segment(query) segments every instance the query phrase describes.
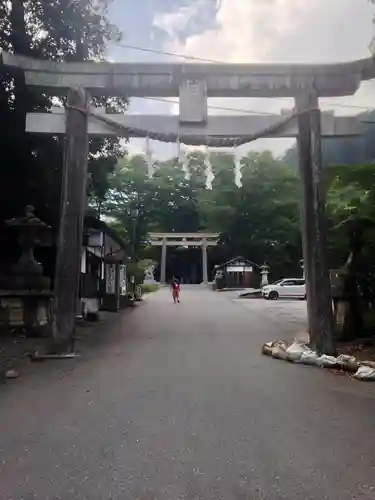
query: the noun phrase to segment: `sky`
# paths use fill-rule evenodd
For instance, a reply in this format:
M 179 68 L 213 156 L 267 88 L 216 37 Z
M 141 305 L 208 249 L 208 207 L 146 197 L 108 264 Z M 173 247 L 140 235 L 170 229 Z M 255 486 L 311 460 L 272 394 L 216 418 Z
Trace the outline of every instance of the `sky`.
M 328 63 L 349 61 L 369 56 L 369 45 L 375 31 L 372 20 L 375 9 L 367 0 L 114 0 L 110 8 L 110 19 L 124 32 L 121 45 L 112 45 L 108 51 L 108 58 L 118 62 L 151 61 L 183 61 L 179 57 L 129 49 L 126 45 L 231 63 L 270 62 Z M 375 107 L 375 82 L 365 82 L 355 96 L 321 100 L 322 108 L 334 110 L 337 115 L 356 114 Z M 216 105 L 247 111 L 275 112 L 292 107 L 292 101 L 285 99 L 209 99 L 209 105 Z M 178 112 L 176 105 L 145 99 L 132 99 L 129 112 L 169 114 Z M 285 139 L 261 139 L 242 149 L 270 149 L 278 156 L 293 143 Z M 153 155 L 160 159 L 177 155 L 177 146 L 150 141 Z M 145 151 L 145 140 L 133 138 L 128 145 L 129 152 L 136 153 Z M 225 113 L 210 108 L 209 113 Z

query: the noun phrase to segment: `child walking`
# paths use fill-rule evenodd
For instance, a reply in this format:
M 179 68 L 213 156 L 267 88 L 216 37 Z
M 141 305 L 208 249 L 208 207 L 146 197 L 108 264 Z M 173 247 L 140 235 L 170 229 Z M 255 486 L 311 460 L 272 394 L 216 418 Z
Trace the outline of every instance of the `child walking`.
M 180 293 L 180 285 L 177 279 L 175 278 L 173 278 L 171 283 L 172 295 L 174 303 L 180 303 L 179 297 Z

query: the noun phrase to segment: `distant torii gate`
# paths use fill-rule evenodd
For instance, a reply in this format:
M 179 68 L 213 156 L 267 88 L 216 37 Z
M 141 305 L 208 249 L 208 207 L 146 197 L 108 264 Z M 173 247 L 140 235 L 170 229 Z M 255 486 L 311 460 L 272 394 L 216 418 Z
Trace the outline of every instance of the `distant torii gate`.
M 56 337 L 62 341 L 71 339 L 74 325 L 86 182 L 88 134 L 148 137 L 152 139 L 196 145 L 203 144 L 210 146 L 236 146 L 261 137 L 296 136 L 298 140 L 299 164 L 303 195 L 302 208 L 302 226 L 303 248 L 306 276 L 309 329 L 311 342 L 321 352 L 331 353 L 333 349 L 333 320 L 326 252 L 325 215 L 325 198 L 321 180 L 321 137 L 360 135 L 362 130 L 355 118 L 337 117 L 320 113 L 318 99 L 324 97 L 354 95 L 362 80 L 375 79 L 375 64 L 372 58 L 347 63 L 323 65 L 293 64 L 265 64 L 141 63 L 58 63 L 9 54 L 2 52 L 2 65 L 24 69 L 26 84 L 36 86 L 53 95 L 68 95 L 66 116 L 49 114 L 27 115 L 26 131 L 38 133 L 60 134 L 65 132 L 66 138 L 64 169 L 64 186 L 56 276 Z M 147 116 L 147 122 L 126 116 L 94 114 L 89 104 L 89 94 L 96 96 L 130 96 L 180 97 L 180 115 L 178 120 L 160 116 L 154 121 Z M 295 109 L 289 116 L 262 118 L 258 116 L 208 117 L 207 112 L 207 97 L 292 97 L 295 102 Z M 171 130 L 177 124 L 179 130 Z
M 166 283 L 166 264 L 167 248 L 168 246 L 181 247 L 201 247 L 202 253 L 202 280 L 206 285 L 208 282 L 208 273 L 207 250 L 208 246 L 214 246 L 218 245 L 219 233 L 149 233 L 152 246 L 161 246 L 160 283 Z

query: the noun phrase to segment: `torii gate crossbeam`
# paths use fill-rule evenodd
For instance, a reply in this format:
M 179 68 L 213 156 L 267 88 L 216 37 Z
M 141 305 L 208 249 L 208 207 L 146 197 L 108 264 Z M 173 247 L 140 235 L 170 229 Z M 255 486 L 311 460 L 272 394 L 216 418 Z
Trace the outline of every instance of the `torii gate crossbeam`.
M 375 78 L 375 66 L 372 58 L 344 63 L 328 64 L 265 64 L 191 63 L 109 63 L 105 62 L 95 63 L 89 62 L 63 63 L 34 59 L 3 52 L 2 57 L 4 65 L 25 69 L 26 84 L 55 90 L 53 95 L 65 94 L 70 87 L 81 86 L 93 95 L 100 96 L 124 95 L 138 97 L 146 96 L 155 97 L 179 97 L 185 81 L 204 82 L 208 97 L 294 97 L 299 93 L 310 87 L 313 80 L 315 89 L 320 97 L 340 96 L 354 94 L 358 88 L 361 81 Z
M 129 137 L 138 137 L 140 134 L 133 133 L 131 129 L 146 130 L 152 133 L 162 133 L 170 135 L 178 130 L 181 138 L 188 136 L 197 141 L 206 137 L 224 138 L 229 137 L 239 137 L 254 134 L 261 129 L 265 129 L 279 122 L 291 112 L 278 115 L 246 115 L 240 116 L 216 115 L 208 116 L 206 122 L 201 124 L 180 123 L 179 116 L 122 114 L 106 114 L 104 110 L 95 110 L 95 114 L 107 117 L 125 127 L 129 127 Z M 328 138 L 362 135 L 363 131 L 362 125 L 356 116 L 335 116 L 332 112 L 322 113 L 321 120 L 321 137 Z M 49 133 L 55 135 L 65 134 L 66 124 L 64 108 L 54 108 L 51 113 L 28 113 L 26 121 L 26 131 L 32 133 Z M 118 130 L 100 121 L 89 119 L 88 126 L 88 134 L 93 137 L 97 136 L 101 137 L 118 135 Z M 281 130 L 271 134 L 267 134 L 267 137 L 283 138 L 295 138 L 298 134 L 298 127 L 297 118 L 293 120 Z

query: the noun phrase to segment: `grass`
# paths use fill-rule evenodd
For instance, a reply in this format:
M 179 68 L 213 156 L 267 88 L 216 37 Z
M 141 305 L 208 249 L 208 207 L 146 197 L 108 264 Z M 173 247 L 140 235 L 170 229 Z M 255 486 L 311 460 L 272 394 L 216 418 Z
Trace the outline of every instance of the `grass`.
M 142 284 L 140 285 L 144 294 L 149 293 L 155 292 L 160 289 L 158 284 Z

